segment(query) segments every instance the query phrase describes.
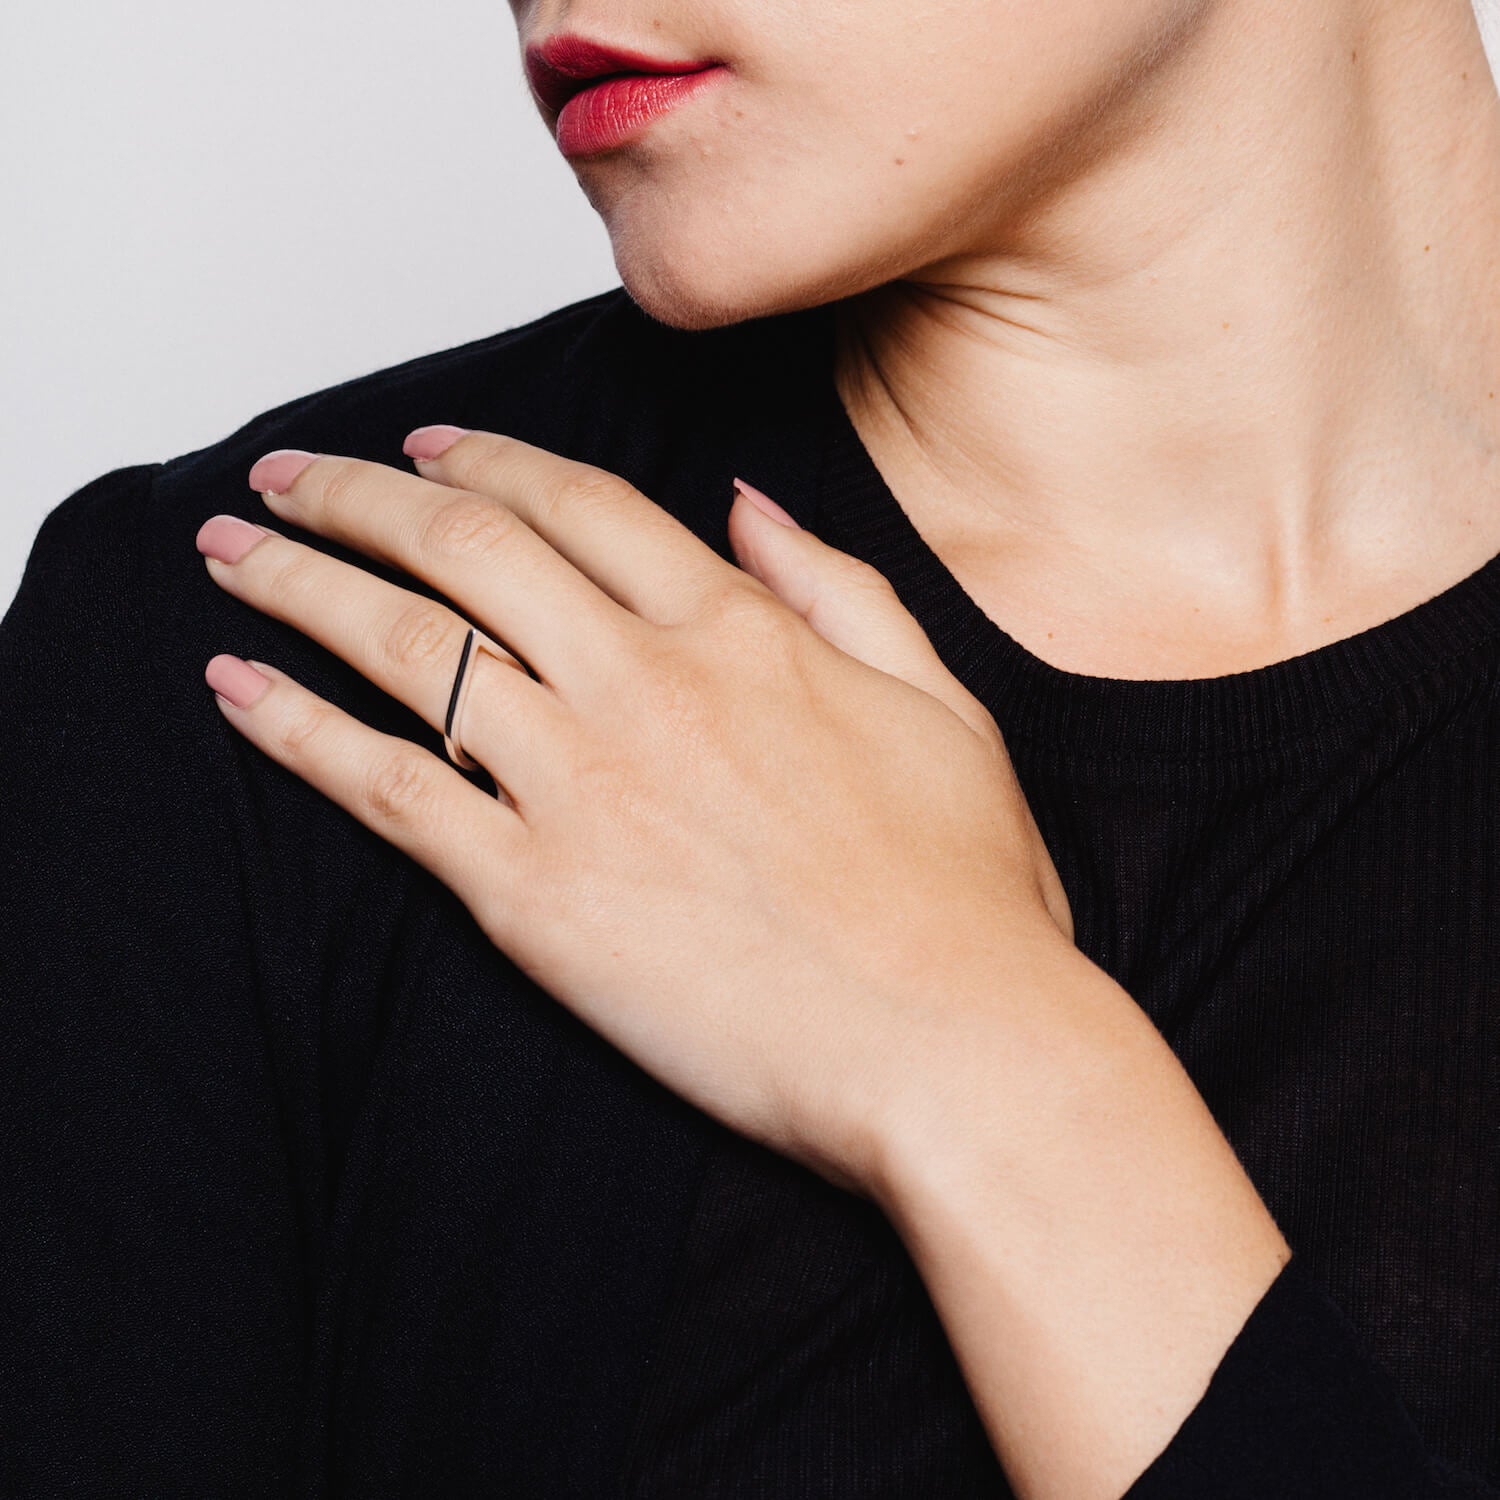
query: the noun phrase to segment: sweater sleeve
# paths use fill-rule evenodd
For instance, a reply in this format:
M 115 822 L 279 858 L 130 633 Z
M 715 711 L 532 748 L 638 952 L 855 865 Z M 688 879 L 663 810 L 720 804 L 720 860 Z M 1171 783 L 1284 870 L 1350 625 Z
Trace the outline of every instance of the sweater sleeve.
M 1348 1318 L 1316 1280 L 1303 1258 L 1295 1252 L 1253 1310 L 1221 1361 L 1202 1397 L 1164 1450 L 1138 1478 L 1121 1500 L 1336 1500 L 1500 1500 L 1500 1490 L 1452 1468 L 1427 1450 L 1386 1371 L 1374 1361 Z
M 172 594 L 150 562 L 163 543 L 152 502 L 153 465 L 103 474 L 52 509 L 34 540 L 17 595 L 0 623 L 0 1343 L 0 1495 L 280 1495 L 291 1454 L 293 1399 L 301 1368 L 296 1226 L 244 918 L 248 891 L 222 818 L 226 768 L 203 729 L 214 710 L 161 661 L 173 638 Z

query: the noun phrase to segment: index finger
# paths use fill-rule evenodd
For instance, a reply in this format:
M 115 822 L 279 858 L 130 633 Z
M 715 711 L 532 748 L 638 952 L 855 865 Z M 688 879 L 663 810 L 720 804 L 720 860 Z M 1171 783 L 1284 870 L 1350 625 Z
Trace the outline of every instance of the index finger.
M 680 624 L 694 617 L 717 592 L 746 585 L 748 576 L 713 550 L 696 533 L 617 474 L 505 435 L 468 429 L 434 459 L 415 459 L 424 478 L 498 499 L 615 600 L 652 624 Z

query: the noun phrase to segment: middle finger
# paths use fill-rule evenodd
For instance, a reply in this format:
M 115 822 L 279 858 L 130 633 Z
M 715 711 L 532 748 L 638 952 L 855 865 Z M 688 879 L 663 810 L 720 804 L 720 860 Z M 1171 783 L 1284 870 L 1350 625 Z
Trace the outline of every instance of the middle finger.
M 563 697 L 610 646 L 646 628 L 640 619 L 609 596 L 501 502 L 484 495 L 439 484 L 372 461 L 322 454 L 313 457 L 280 492 L 262 491 L 267 506 L 278 516 L 351 546 L 434 585 L 487 632 L 510 648 Z

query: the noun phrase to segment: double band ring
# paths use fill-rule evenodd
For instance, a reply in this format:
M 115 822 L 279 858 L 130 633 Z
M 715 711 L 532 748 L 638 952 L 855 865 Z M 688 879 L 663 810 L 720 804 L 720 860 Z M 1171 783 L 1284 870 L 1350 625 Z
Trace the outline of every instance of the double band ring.
M 446 752 L 450 760 L 461 769 L 476 769 L 479 764 L 463 750 L 459 728 L 472 675 L 471 670 L 474 659 L 482 649 L 508 665 L 520 667 L 536 680 L 535 676 L 526 665 L 471 624 L 465 637 L 445 716 L 444 739 Z

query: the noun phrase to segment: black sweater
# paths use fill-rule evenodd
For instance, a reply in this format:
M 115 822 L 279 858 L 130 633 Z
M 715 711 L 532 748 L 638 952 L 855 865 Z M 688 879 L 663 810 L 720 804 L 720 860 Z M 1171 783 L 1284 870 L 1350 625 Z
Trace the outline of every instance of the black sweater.
M 264 514 L 245 477 L 254 458 L 281 445 L 364 457 L 409 470 L 398 445 L 412 426 L 441 421 L 509 433 L 623 474 L 732 561 L 725 524 L 736 473 L 768 492 L 817 534 L 885 571 L 950 667 L 995 715 L 1065 884 L 1083 951 L 1124 985 L 1180 1055 L 1295 1251 L 1165 1452 L 1129 1492 L 1130 1500 L 1500 1495 L 1500 763 L 1500 558 L 1389 622 L 1286 662 L 1210 680 L 1144 682 L 1078 677 L 1038 660 L 984 617 L 899 511 L 836 399 L 828 308 L 691 335 L 652 323 L 618 288 L 514 330 L 363 377 L 275 408 L 208 449 L 104 475 L 56 506 L 43 523 L 0 640 L 0 1493 L 14 1497 L 97 1496 L 955 1497 L 1009 1494 L 933 1309 L 898 1238 L 874 1207 L 736 1135 L 672 1095 L 519 973 L 444 886 L 230 729 L 201 679 L 207 658 L 224 650 L 268 660 L 363 719 L 441 751 L 441 737 L 307 637 L 240 603 L 209 580 L 193 537 L 211 513 Z M 367 558 L 273 522 L 362 567 Z

